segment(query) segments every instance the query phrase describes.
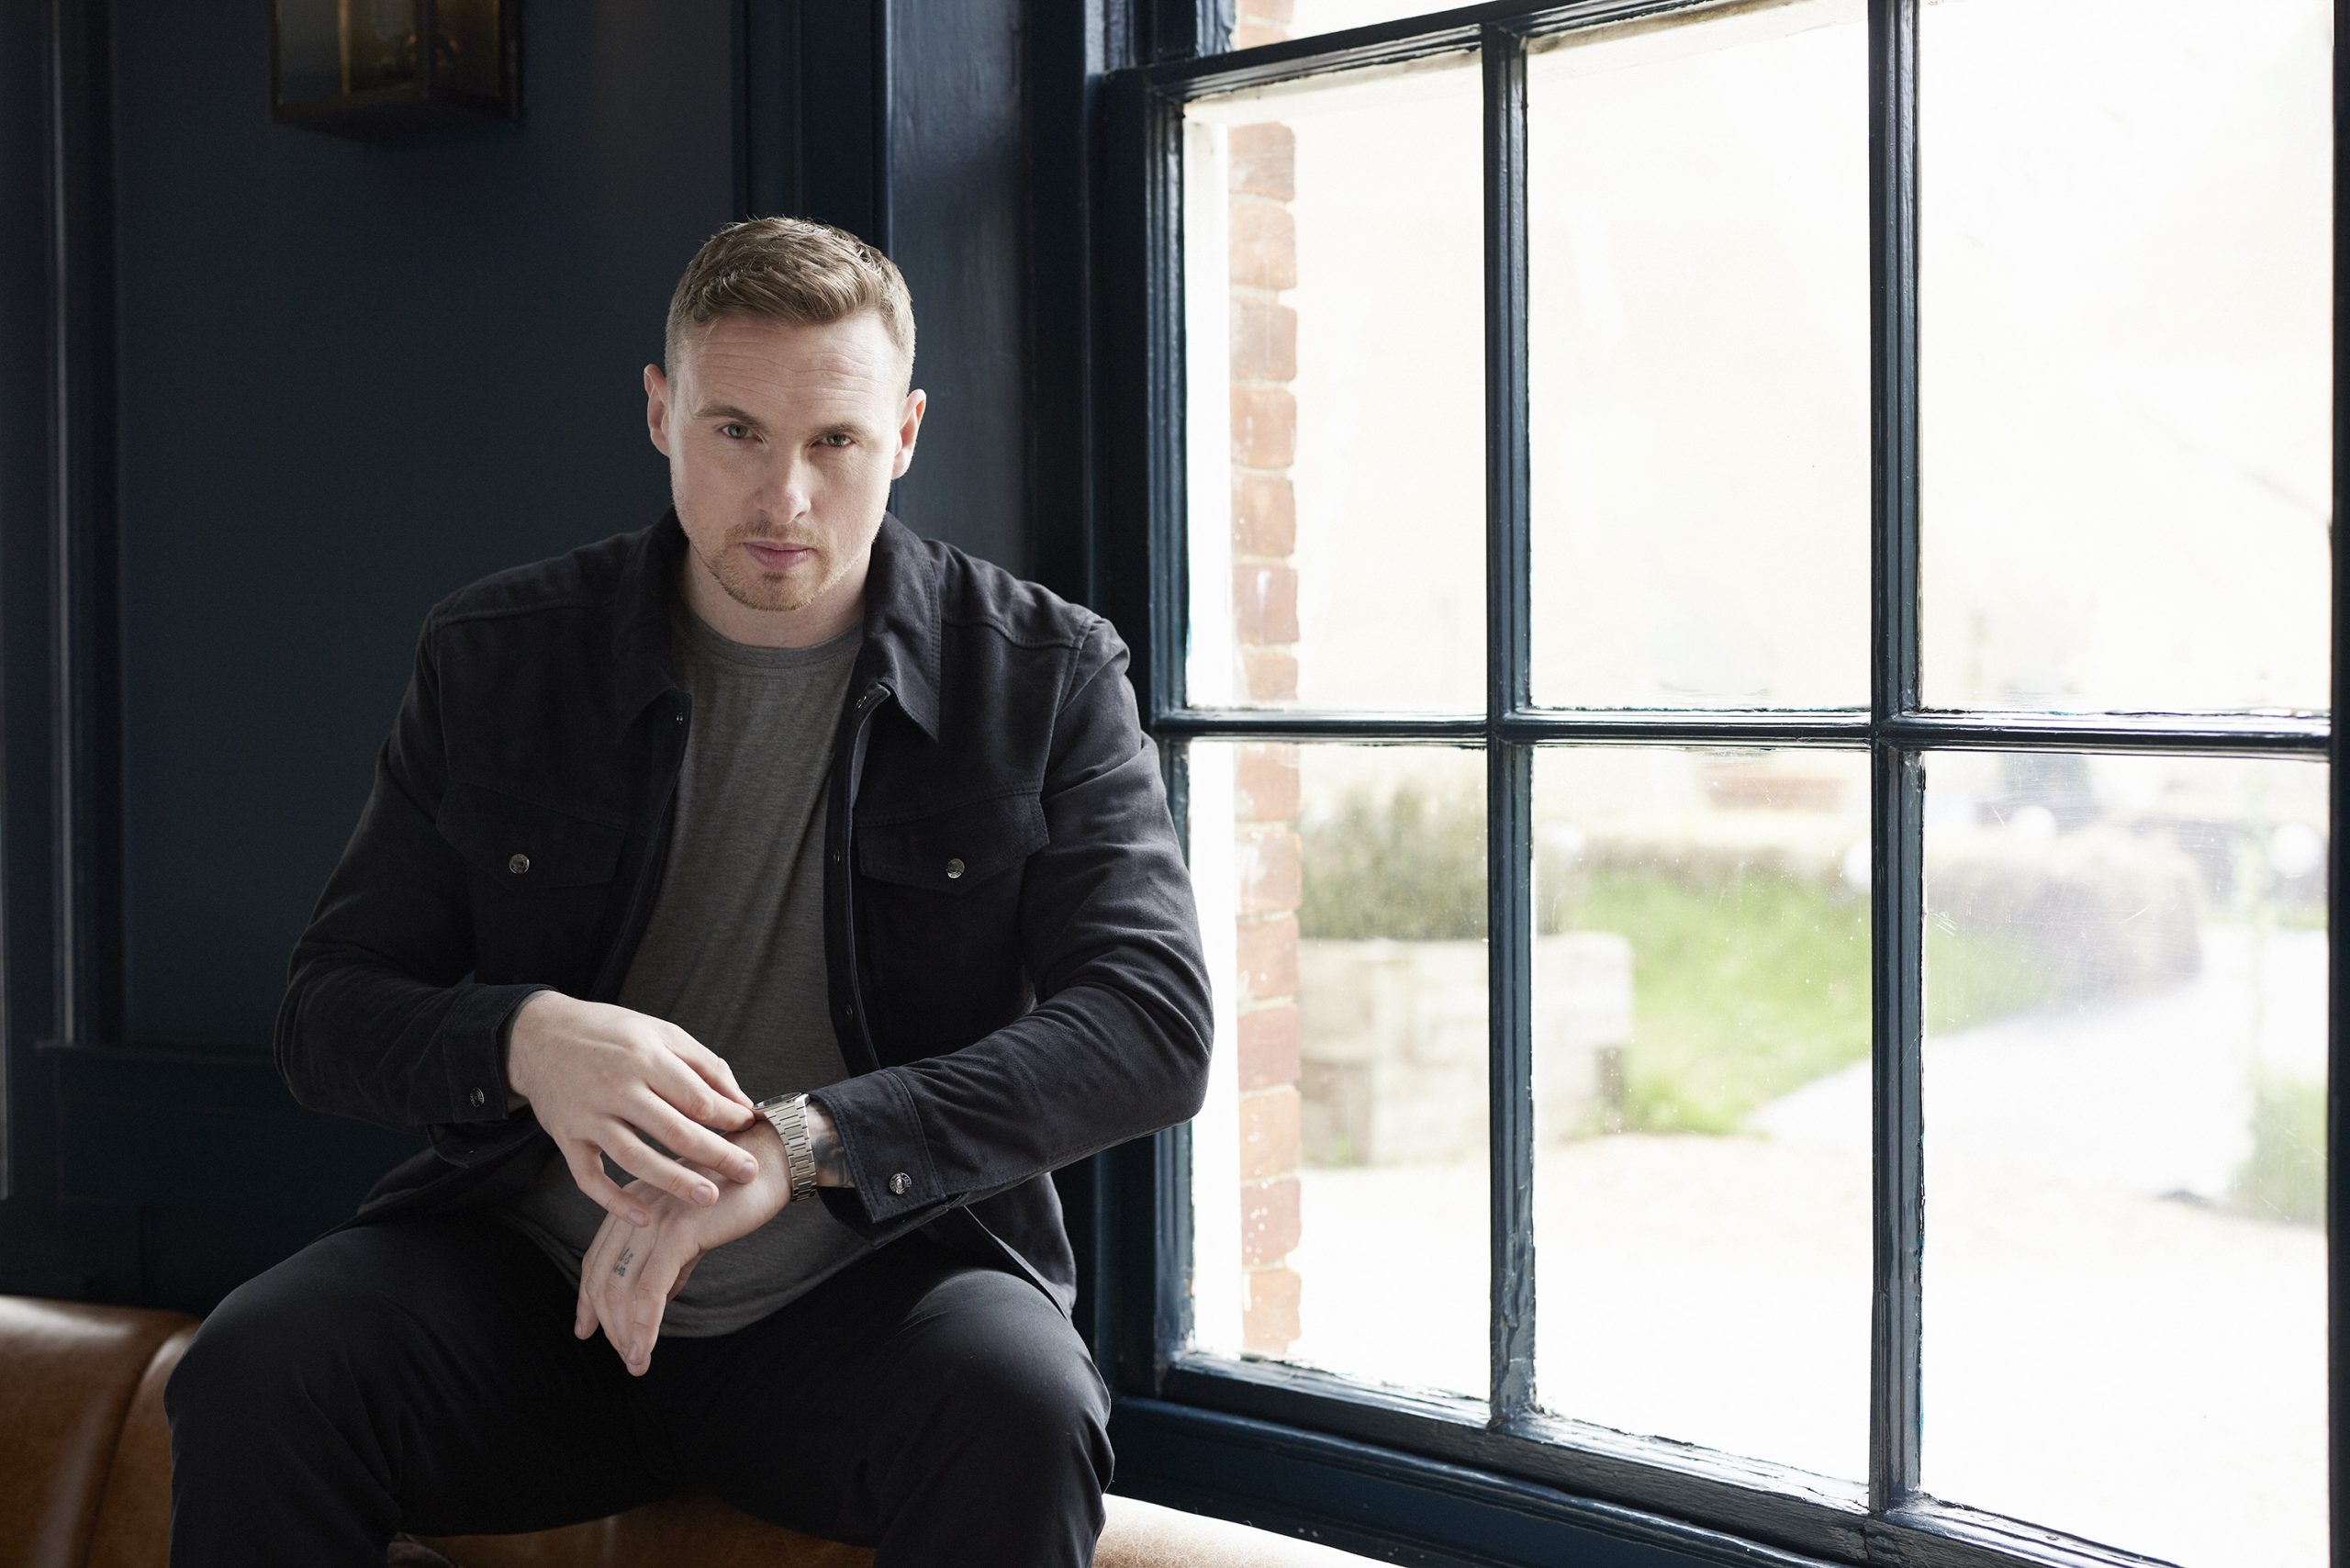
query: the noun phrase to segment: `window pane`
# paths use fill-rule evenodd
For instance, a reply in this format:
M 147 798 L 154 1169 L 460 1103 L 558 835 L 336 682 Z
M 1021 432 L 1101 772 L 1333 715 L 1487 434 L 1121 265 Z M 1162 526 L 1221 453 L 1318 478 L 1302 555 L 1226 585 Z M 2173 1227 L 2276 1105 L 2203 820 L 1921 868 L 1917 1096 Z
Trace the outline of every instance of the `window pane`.
M 2219 12 L 2188 0 L 1946 0 L 1923 9 L 1920 54 L 1923 686 L 1932 706 L 2072 710 L 2322 709 L 2327 705 L 2332 45 L 2325 0 L 2246 0 Z
M 1536 758 L 1535 1080 L 1538 1398 L 1544 1408 L 1620 1429 L 1663 1436 L 1855 1480 L 1866 1476 L 1871 1276 L 1869 775 L 1865 754 L 1816 750 L 1676 751 L 1544 748 Z
M 1489 1375 L 1486 899 L 1483 754 L 1451 748 L 1195 742 L 1189 748 L 1191 862 L 1216 993 L 1218 1040 L 1206 1106 L 1193 1125 L 1195 1345 L 1207 1351 L 1267 1355 L 1374 1380 L 1485 1397 Z
M 1933 1494 L 2199 1568 L 2316 1568 L 2326 1562 L 2324 1132 L 2326 1026 L 2326 767 L 2304 762 L 1956 753 L 1930 758 L 1927 793 L 1923 1484 Z
M 1236 24 L 1232 37 L 1233 47 L 1248 47 L 1293 37 L 1305 37 L 1432 14 L 1449 8 L 1422 0 L 1237 0 Z
M 1473 59 L 1456 55 L 1403 69 L 1319 78 L 1305 86 L 1197 103 L 1187 108 L 1184 175 L 1191 602 L 1188 689 L 1193 706 L 1252 705 L 1481 711 L 1485 657 L 1480 75 Z
M 1774 0 L 1769 6 L 1599 28 L 1543 45 L 1528 61 L 1528 218 L 1535 700 L 1562 706 L 1866 705 L 1868 689 L 1870 460 L 1867 94 L 1864 12 L 1860 0 Z

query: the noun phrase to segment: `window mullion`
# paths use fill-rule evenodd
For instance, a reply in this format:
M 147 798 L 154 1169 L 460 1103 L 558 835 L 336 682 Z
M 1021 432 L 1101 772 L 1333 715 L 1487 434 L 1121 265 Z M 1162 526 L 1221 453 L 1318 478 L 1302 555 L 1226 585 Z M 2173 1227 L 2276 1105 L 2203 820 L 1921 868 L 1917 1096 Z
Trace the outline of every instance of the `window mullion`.
M 1188 798 L 1189 744 L 1165 735 L 1160 721 L 1188 701 L 1185 678 L 1189 622 L 1186 365 L 1184 345 L 1181 116 L 1180 107 L 1133 73 L 1116 79 L 1107 94 L 1107 144 L 1134 157 L 1140 199 L 1105 223 L 1104 252 L 1141 279 L 1144 304 L 1134 340 L 1118 345 L 1140 362 L 1136 398 L 1124 409 L 1126 433 L 1144 456 L 1138 469 L 1103 475 L 1110 494 L 1122 479 L 1138 498 L 1146 524 L 1138 543 L 1127 531 L 1108 531 L 1097 554 L 1096 606 L 1145 630 L 1138 647 L 1130 644 L 1130 667 L 1146 730 L 1158 739 L 1171 819 L 1181 835 L 1187 863 L 1193 855 Z M 1114 1347 L 1121 1387 L 1156 1390 L 1166 1361 L 1190 1342 L 1192 1267 L 1191 1130 L 1188 1123 L 1161 1129 L 1140 1155 L 1113 1159 L 1103 1166 L 1111 1193 L 1120 1204 L 1146 1209 L 1151 1220 L 1144 1241 L 1097 1261 L 1096 1280 L 1113 1298 L 1111 1310 L 1120 1330 Z
M 1893 722 L 1917 711 L 1919 692 L 1918 453 L 1917 0 L 1869 0 L 1872 401 L 1872 716 L 1873 722 L 1872 902 L 1874 1208 L 1870 1442 L 1870 1506 L 1881 1514 L 1901 1506 L 1918 1493 L 1922 1431 L 1920 1338 L 1923 756 L 1890 732 Z
M 2345 637 L 2344 598 L 2350 595 L 2350 554 L 2335 538 L 2329 610 L 2332 669 L 2329 727 L 2328 1017 L 2325 1143 L 2328 1315 L 2329 1561 L 2338 1568 L 2350 1568 L 2350 1263 L 2345 1263 L 2345 1238 L 2350 1238 L 2350 1170 L 2342 1156 L 2350 1144 L 2349 1050 L 2344 1047 L 2344 1025 L 2350 1023 L 2350 966 L 2344 966 L 2340 937 L 2346 883 L 2350 883 L 2350 847 L 2344 847 L 2344 829 L 2350 826 L 2350 799 L 2334 714 L 2350 685 L 2350 637 Z M 2344 138 L 2350 116 L 2350 30 L 2337 0 L 2333 39 L 2333 94 L 2332 264 L 2333 286 L 2332 355 L 2333 517 L 2350 517 L 2350 440 L 2344 412 L 2350 406 L 2350 252 L 2345 251 L 2343 214 L 2350 203 L 2350 170 L 2344 170 Z
M 1491 1414 L 1497 1426 L 1528 1413 L 1534 1395 L 1535 1319 L 1532 1092 L 1531 747 L 1503 739 L 1503 721 L 1527 706 L 1529 689 L 1528 450 L 1527 386 L 1526 124 L 1524 39 L 1490 25 L 1482 30 L 1486 370 L 1488 639 L 1487 821 L 1491 1182 Z
M 2325 1142 L 2328 1314 L 2329 1561 L 2338 1568 L 2350 1568 L 2350 1263 L 2345 1263 L 2345 1237 L 2350 1237 L 2350 1170 L 2342 1156 L 2350 1144 L 2349 1050 L 2344 1047 L 2344 1025 L 2350 1023 L 2350 966 L 2344 965 L 2340 936 L 2350 861 L 2344 831 L 2350 826 L 2350 799 L 2334 714 L 2350 685 L 2350 637 L 2345 637 L 2344 598 L 2350 595 L 2350 554 L 2335 538 L 2329 608 L 2332 669 L 2329 728 L 2328 1018 Z M 2333 517 L 2350 517 L 2350 437 L 2345 434 L 2344 411 L 2350 402 L 2350 252 L 2345 252 L 2343 214 L 2350 203 L 2350 170 L 2344 170 L 2344 139 L 2350 113 L 2350 30 L 2337 0 L 2333 39 L 2333 97 L 2332 264 L 2334 299 L 2332 345 Z

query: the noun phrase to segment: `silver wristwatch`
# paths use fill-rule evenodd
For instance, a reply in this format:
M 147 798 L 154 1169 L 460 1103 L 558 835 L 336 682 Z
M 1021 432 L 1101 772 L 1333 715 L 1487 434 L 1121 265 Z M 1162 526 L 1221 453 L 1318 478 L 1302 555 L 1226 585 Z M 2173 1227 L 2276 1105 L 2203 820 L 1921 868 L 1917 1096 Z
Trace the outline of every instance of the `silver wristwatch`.
M 757 1103 L 754 1108 L 763 1114 L 780 1136 L 785 1148 L 792 1202 L 799 1202 L 813 1196 L 817 1187 L 815 1161 L 806 1117 L 806 1092 L 796 1092 L 771 1097 Z

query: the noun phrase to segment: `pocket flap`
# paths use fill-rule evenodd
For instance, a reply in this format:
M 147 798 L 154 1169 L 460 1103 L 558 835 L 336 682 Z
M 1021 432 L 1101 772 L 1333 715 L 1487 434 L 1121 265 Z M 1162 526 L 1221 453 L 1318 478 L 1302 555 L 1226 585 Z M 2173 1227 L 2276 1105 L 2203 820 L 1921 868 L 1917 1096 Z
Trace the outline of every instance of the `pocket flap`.
M 452 781 L 444 794 L 434 822 L 439 834 L 486 876 L 516 891 L 588 885 L 611 879 L 626 834 L 622 829 L 483 787 Z
M 858 824 L 855 835 L 858 867 L 865 874 L 890 882 L 957 892 L 1020 864 L 1050 838 L 1038 794 L 1015 793 L 967 803 L 906 821 Z

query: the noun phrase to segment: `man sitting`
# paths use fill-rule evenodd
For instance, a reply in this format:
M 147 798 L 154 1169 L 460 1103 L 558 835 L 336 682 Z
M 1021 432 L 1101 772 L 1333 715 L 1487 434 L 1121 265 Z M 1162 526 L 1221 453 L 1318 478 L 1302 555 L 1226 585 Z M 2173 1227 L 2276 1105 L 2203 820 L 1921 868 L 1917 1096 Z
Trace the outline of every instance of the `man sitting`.
M 1076 1273 L 1049 1170 L 1193 1114 L 1203 1094 L 1213 1025 L 1195 907 L 1151 741 L 1140 732 L 1123 641 L 1102 618 L 901 523 L 884 503 L 912 458 L 926 400 L 912 385 L 913 314 L 899 269 L 850 234 L 776 218 L 723 229 L 691 261 L 670 304 L 664 366 L 643 370 L 651 439 L 669 462 L 673 505 L 656 523 L 473 582 L 433 606 L 366 804 L 294 954 L 274 1049 L 302 1104 L 429 1136 L 344 1221 L 227 1296 L 171 1377 L 173 1567 L 381 1565 L 392 1535 L 518 1532 L 600 1517 L 689 1487 L 810 1533 L 874 1546 L 883 1565 L 1088 1563 L 1112 1471 L 1107 1392 L 1070 1320 Z

